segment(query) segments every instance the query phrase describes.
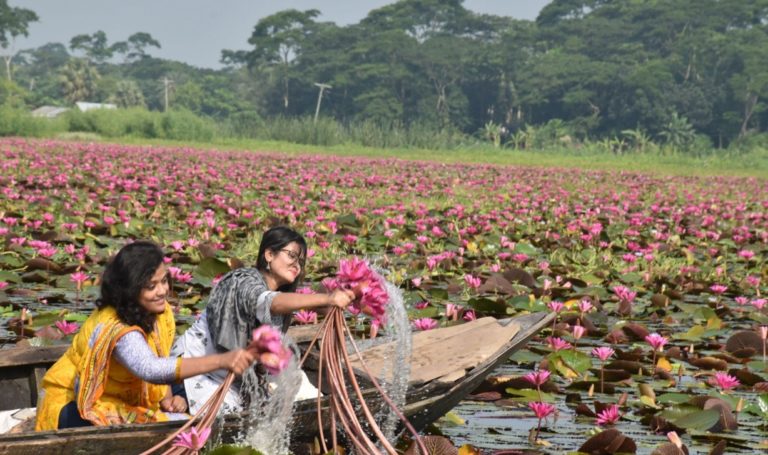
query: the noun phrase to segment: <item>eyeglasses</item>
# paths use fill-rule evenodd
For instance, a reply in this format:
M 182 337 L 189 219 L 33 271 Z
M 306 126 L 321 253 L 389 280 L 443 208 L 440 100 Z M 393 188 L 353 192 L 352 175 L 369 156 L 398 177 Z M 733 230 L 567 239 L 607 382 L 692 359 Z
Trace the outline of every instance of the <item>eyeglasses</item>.
M 302 258 L 300 254 L 288 249 L 281 249 L 280 251 L 285 253 L 289 258 L 290 262 L 289 264 L 292 265 L 298 262 L 301 267 L 301 263 L 298 261 Z

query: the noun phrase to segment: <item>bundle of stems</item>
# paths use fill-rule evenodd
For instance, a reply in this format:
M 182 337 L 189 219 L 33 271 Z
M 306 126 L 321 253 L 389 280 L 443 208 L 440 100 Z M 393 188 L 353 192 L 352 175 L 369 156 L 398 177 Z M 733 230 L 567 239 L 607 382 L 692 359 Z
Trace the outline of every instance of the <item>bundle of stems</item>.
M 141 455 L 148 455 L 156 453 L 166 445 L 174 440 L 178 435 L 187 430 L 194 425 L 198 433 L 211 428 L 229 389 L 235 378 L 235 373 L 230 372 L 216 391 L 200 409 L 197 413 L 190 418 L 183 426 L 163 440 L 151 448 L 142 453 Z M 196 449 L 178 446 L 172 446 L 160 454 L 164 455 L 186 455 L 198 453 Z
M 354 393 L 368 427 L 386 452 L 391 455 L 397 455 L 396 450 L 386 438 L 365 401 L 363 394 L 354 373 L 350 357 L 346 347 L 345 338 L 348 338 L 367 376 L 387 405 L 393 410 L 413 436 L 422 454 L 428 453 L 419 435 L 379 384 L 366 365 L 345 322 L 343 310 L 339 308 L 333 308 L 327 315 L 322 325 L 307 351 L 308 354 L 315 343 L 319 341 L 319 352 L 318 389 L 322 390 L 324 384 L 328 383 L 329 395 L 329 405 L 332 448 L 335 454 L 337 447 L 337 424 L 344 430 L 346 437 L 360 455 L 377 455 L 381 453 L 374 440 L 370 438 L 356 412 L 349 388 Z M 326 442 L 321 403 L 322 398 L 318 393 L 317 406 L 318 426 L 323 453 L 329 452 Z M 305 353 L 302 364 L 306 358 Z

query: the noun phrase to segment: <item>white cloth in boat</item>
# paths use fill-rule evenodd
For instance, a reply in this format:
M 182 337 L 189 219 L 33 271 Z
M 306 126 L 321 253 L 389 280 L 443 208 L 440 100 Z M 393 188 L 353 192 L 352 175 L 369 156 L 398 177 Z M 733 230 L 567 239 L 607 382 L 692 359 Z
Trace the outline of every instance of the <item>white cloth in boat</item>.
M 215 354 L 219 352 L 215 348 L 208 329 L 207 319 L 205 313 L 181 336 L 177 339 L 171 350 L 171 357 L 195 357 Z M 183 380 L 188 400 L 190 414 L 196 413 L 215 392 L 225 379 L 228 372 L 224 370 L 218 370 L 211 373 L 196 376 Z M 235 381 L 227 393 L 220 412 L 227 414 L 241 411 L 243 406 L 240 391 L 240 381 Z M 294 398 L 295 401 L 318 397 L 318 391 L 308 379 L 305 373 L 301 371 L 302 377 L 302 384 L 298 393 Z M 274 383 L 270 383 L 270 388 L 274 387 Z

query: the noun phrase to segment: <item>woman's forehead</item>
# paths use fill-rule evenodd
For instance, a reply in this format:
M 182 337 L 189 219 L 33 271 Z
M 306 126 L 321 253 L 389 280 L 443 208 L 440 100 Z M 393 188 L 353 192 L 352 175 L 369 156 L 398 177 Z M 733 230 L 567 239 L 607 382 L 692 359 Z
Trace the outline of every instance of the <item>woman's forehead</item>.
M 293 250 L 293 251 L 298 253 L 302 251 L 302 247 L 299 243 L 294 241 L 287 244 L 284 248 L 287 249 Z

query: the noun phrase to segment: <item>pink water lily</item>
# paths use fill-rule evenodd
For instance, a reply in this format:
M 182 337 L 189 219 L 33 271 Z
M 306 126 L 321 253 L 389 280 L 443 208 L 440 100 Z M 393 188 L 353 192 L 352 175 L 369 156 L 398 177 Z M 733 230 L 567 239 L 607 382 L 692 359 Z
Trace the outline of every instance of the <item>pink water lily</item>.
M 466 274 L 465 276 L 464 274 L 464 280 L 468 287 L 472 289 L 476 289 L 480 287 L 482 282 L 481 283 L 481 279 L 470 274 Z
M 596 357 L 601 361 L 600 368 L 600 392 L 604 394 L 604 364 L 607 359 L 614 355 L 615 351 L 609 347 L 597 347 L 599 348 L 594 348 L 591 352 L 592 355 Z
M 651 333 L 644 338 L 647 343 L 653 348 L 652 353 L 652 363 L 655 372 L 657 351 L 659 353 L 668 342 L 668 338 L 664 337 L 657 333 Z
M 329 291 L 339 288 L 353 289 L 359 296 L 347 309 L 354 314 L 365 314 L 374 319 L 384 320 L 389 297 L 382 279 L 365 261 L 355 257 L 340 260 L 338 271 L 335 277 L 324 279 L 322 283 Z
M 621 416 L 619 410 L 619 405 L 613 404 L 597 414 L 596 423 L 602 426 L 610 425 L 614 425 L 619 420 Z
M 173 446 L 186 448 L 191 450 L 195 453 L 203 448 L 211 432 L 211 428 L 205 428 L 198 432 L 197 428 L 191 427 L 190 429 L 177 435 L 173 443 Z
M 726 392 L 741 385 L 740 381 L 736 377 L 732 376 L 727 373 L 723 372 L 716 372 L 714 376 L 708 381 L 709 384 L 720 389 L 724 392 Z
M 60 320 L 55 322 L 55 326 L 66 336 L 77 332 L 80 328 L 79 324 L 73 322 L 69 322 Z
M 528 405 L 531 410 L 533 410 L 538 420 L 536 432 L 534 439 L 537 440 L 540 433 L 542 420 L 546 418 L 550 415 L 554 413 L 556 409 L 555 405 L 539 401 L 540 402 L 529 402 Z
M 728 287 L 724 285 L 716 284 L 709 286 L 710 291 L 717 295 L 721 295 L 727 291 Z
M 476 320 L 476 315 L 475 311 L 470 309 L 464 312 L 462 319 L 466 321 L 472 321 Z
M 547 370 L 543 370 L 539 369 L 534 372 L 528 373 L 522 378 L 533 385 L 538 386 L 542 385 L 547 382 L 551 373 Z
M 552 349 L 556 352 L 564 349 L 568 349 L 572 347 L 570 343 L 560 338 L 556 337 L 548 337 L 546 340 L 551 349 Z
M 614 355 L 615 351 L 609 347 L 597 347 L 599 348 L 594 348 L 591 352 L 592 355 L 598 358 L 604 362 L 609 358 Z
M 430 330 L 435 328 L 438 326 L 438 322 L 431 318 L 420 318 L 413 321 L 413 325 L 415 329 L 423 331 L 426 330 Z
M 591 301 L 587 298 L 584 298 L 579 301 L 578 306 L 579 310 L 582 315 L 589 312 L 589 311 L 593 309 L 593 305 Z
M 294 314 L 294 319 L 301 324 L 316 324 L 318 320 L 318 316 L 317 312 L 309 310 L 300 310 Z
M 554 413 L 556 408 L 554 404 L 547 403 L 543 402 L 529 402 L 528 405 L 531 410 L 533 410 L 537 418 L 541 420 L 545 418 Z
M 645 341 L 652 347 L 654 351 L 658 351 L 662 350 L 664 346 L 668 343 L 668 339 L 662 336 L 657 333 L 651 333 L 645 337 Z
M 257 358 L 270 375 L 280 374 L 289 364 L 292 356 L 292 351 L 284 346 L 280 332 L 275 328 L 265 324 L 254 330 L 252 336 L 252 340 L 248 347 L 257 352 Z
M 80 271 L 70 274 L 70 281 L 75 282 L 78 287 L 78 288 L 82 286 L 83 283 L 89 279 L 89 275 L 88 274 L 81 271 Z
M 547 305 L 550 310 L 556 313 L 560 313 L 563 309 L 564 308 L 564 304 L 562 302 L 558 301 L 552 301 L 547 304 Z
M 461 306 L 455 304 L 449 303 L 447 304 L 446 305 L 445 314 L 446 318 L 453 320 L 457 320 L 461 312 L 462 308 Z

